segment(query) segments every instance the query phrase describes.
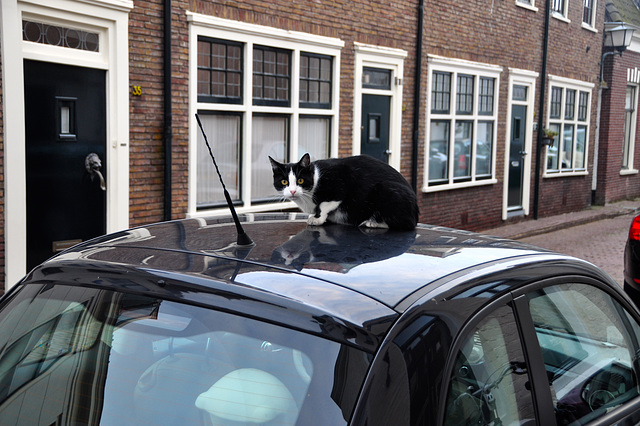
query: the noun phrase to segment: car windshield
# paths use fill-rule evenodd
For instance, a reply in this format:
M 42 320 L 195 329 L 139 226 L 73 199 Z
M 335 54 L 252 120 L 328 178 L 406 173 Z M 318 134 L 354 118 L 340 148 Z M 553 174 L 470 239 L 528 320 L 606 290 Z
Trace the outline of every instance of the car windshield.
M 370 361 L 369 356 L 353 348 L 295 330 L 224 312 L 148 297 L 105 290 L 57 285 L 28 285 L 6 302 L 0 313 L 0 416 L 5 424 L 227 424 L 240 425 L 269 424 L 343 424 L 348 421 Z

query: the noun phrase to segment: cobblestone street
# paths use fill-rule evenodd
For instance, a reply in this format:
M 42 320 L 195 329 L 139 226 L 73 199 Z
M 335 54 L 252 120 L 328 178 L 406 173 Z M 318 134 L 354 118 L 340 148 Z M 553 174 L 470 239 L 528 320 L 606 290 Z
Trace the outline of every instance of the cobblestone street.
M 598 266 L 614 278 L 621 285 L 623 281 L 623 258 L 624 248 L 630 224 L 634 214 L 630 214 L 602 220 L 558 230 L 548 233 L 519 239 L 521 241 L 584 259 Z
M 601 268 L 620 284 L 623 284 L 623 258 L 624 248 L 630 224 L 633 217 L 640 213 L 640 200 L 627 200 L 602 206 L 594 206 L 586 210 L 517 223 L 483 231 L 483 233 L 517 240 L 584 259 Z

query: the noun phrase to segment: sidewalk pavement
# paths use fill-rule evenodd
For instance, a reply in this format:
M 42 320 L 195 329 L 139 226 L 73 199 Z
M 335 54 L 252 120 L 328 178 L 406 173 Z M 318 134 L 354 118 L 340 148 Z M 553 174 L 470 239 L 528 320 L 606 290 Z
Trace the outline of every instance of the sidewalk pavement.
M 634 200 L 625 200 L 608 204 L 604 206 L 591 206 L 584 210 L 575 212 L 540 218 L 536 220 L 530 219 L 519 222 L 481 231 L 484 234 L 516 240 L 588 223 L 605 219 L 613 218 L 618 216 L 640 214 L 640 199 Z

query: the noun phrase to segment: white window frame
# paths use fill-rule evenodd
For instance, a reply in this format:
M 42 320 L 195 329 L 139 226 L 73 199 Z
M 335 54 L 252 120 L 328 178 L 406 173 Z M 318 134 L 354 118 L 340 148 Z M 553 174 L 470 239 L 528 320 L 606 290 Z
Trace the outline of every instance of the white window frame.
M 629 144 L 628 149 L 629 164 L 627 168 L 621 166 L 620 175 L 627 175 L 640 173 L 634 166 L 635 147 L 636 146 L 638 111 L 638 100 L 640 96 L 639 92 L 640 90 L 640 85 L 628 81 L 626 86 L 631 86 L 635 88 L 634 95 L 634 108 L 630 122 L 631 122 L 631 127 L 629 130 L 629 139 L 626 138 L 626 119 L 624 129 L 625 135 L 623 138 L 623 144 Z M 623 147 L 623 156 L 624 154 L 624 145 Z M 625 117 L 626 115 L 626 107 L 625 109 Z
M 539 10 L 535 5 L 535 0 L 515 0 L 516 5 L 525 9 L 527 9 L 536 12 Z
M 567 23 L 569 23 L 572 21 L 568 18 L 569 2 L 571 0 L 564 0 L 564 10 L 562 11 L 551 10 L 551 16 L 559 20 L 563 21 Z M 550 7 L 553 8 L 553 4 L 551 4 Z M 551 0 L 552 3 L 555 0 Z
M 468 187 L 489 185 L 497 183 L 496 174 L 496 161 L 497 139 L 499 128 L 499 120 L 500 76 L 504 68 L 500 66 L 428 55 L 428 76 L 426 110 L 424 169 L 425 170 L 422 191 L 426 193 Z M 453 167 L 454 161 L 447 160 L 449 169 L 448 174 L 448 182 L 429 186 L 429 163 L 430 127 L 431 120 L 450 120 L 451 124 L 449 146 L 449 153 L 453 152 L 455 140 L 454 128 L 456 120 L 473 121 L 474 137 L 474 143 L 478 121 L 493 121 L 494 125 L 492 146 L 490 178 L 477 179 L 475 173 L 476 161 L 474 148 L 470 172 L 471 176 L 470 180 L 455 182 Z M 431 107 L 433 73 L 438 71 L 451 73 L 450 110 L 448 114 L 432 114 Z M 473 113 L 469 115 L 456 115 L 456 90 L 458 74 L 474 75 L 474 86 Z M 493 115 L 478 115 L 478 82 L 481 77 L 494 78 Z
M 592 24 L 587 24 L 589 23 L 584 22 L 584 0 L 583 1 L 583 8 L 582 21 L 581 26 L 585 29 L 597 33 L 598 31 L 595 27 L 596 18 L 597 16 L 597 12 L 598 0 L 593 0 L 591 20 Z
M 401 150 L 403 77 L 403 65 L 408 53 L 403 50 L 354 42 L 355 55 L 354 100 L 352 154 L 357 155 L 361 153 L 361 132 L 362 94 L 382 95 L 391 97 L 390 108 L 389 139 L 389 164 L 399 171 L 401 164 Z M 362 88 L 363 69 L 366 67 L 385 69 L 391 71 L 391 88 L 386 90 L 367 88 Z
M 548 162 L 547 158 L 549 147 L 545 148 L 543 177 L 547 178 L 588 175 L 588 163 L 589 141 L 591 129 L 591 106 L 593 98 L 593 92 L 594 84 L 577 80 L 551 75 L 548 76 L 549 84 L 546 109 L 546 127 L 548 128 L 551 123 L 561 123 L 561 130 L 560 135 L 556 136 L 559 140 L 558 155 L 562 154 L 562 130 L 565 124 L 569 124 L 574 125 L 574 134 L 577 135 L 577 126 L 586 126 L 584 157 L 584 168 L 574 168 L 576 154 L 577 136 L 574 138 L 572 152 L 572 168 L 563 172 L 559 158 L 558 169 L 548 170 Z M 560 118 L 556 119 L 550 119 L 551 99 L 552 87 L 559 87 L 563 89 L 563 96 L 561 102 Z M 575 101 L 575 109 L 574 118 L 569 120 L 565 119 L 566 97 L 566 89 L 575 90 L 576 94 Z M 580 92 L 588 92 L 589 96 L 585 121 L 578 121 L 579 111 L 579 96 Z
M 331 118 L 330 145 L 330 156 L 334 157 L 338 155 L 339 119 L 340 52 L 344 45 L 343 41 L 338 39 L 285 30 L 219 18 L 187 11 L 187 19 L 189 23 L 189 79 L 190 83 L 189 94 L 190 115 L 189 126 L 189 154 L 188 217 L 199 217 L 207 215 L 228 215 L 228 208 L 224 207 L 203 209 L 197 209 L 197 145 L 199 129 L 194 116 L 198 111 L 225 112 L 237 112 L 242 114 L 241 186 L 242 202 L 237 208 L 239 213 L 279 210 L 296 206 L 290 202 L 280 202 L 252 204 L 251 186 L 252 142 L 252 114 L 270 114 L 287 115 L 289 119 L 289 158 L 295 162 L 302 153 L 298 153 L 299 124 L 300 116 L 326 116 Z M 243 98 L 241 104 L 231 104 L 198 102 L 197 83 L 197 58 L 198 36 L 243 43 Z M 253 45 L 267 46 L 291 51 L 291 70 L 290 107 L 253 105 L 252 87 L 253 75 Z M 331 105 L 331 109 L 300 108 L 299 102 L 300 52 L 314 53 L 333 57 Z

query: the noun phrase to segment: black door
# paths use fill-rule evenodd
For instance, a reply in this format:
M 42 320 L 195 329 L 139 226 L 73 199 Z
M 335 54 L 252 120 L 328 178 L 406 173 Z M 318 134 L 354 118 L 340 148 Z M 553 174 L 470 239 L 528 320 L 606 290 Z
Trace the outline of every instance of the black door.
M 105 71 L 43 62 L 24 60 L 25 98 L 26 156 L 27 254 L 27 265 L 29 269 L 70 245 L 103 234 L 106 229 L 106 196 L 104 183 L 100 178 L 100 173 L 105 179 L 106 115 Z M 87 171 L 85 165 L 88 154 L 95 154 L 102 162 L 99 173 Z
M 362 95 L 361 140 L 361 153 L 366 154 L 379 159 L 388 163 L 389 149 L 389 132 L 390 110 L 390 97 L 378 95 Z
M 526 115 L 527 107 L 520 105 L 512 105 L 512 112 L 511 134 L 510 149 L 508 183 L 508 208 L 513 209 L 522 208 L 524 159 L 526 154 L 524 150 Z

